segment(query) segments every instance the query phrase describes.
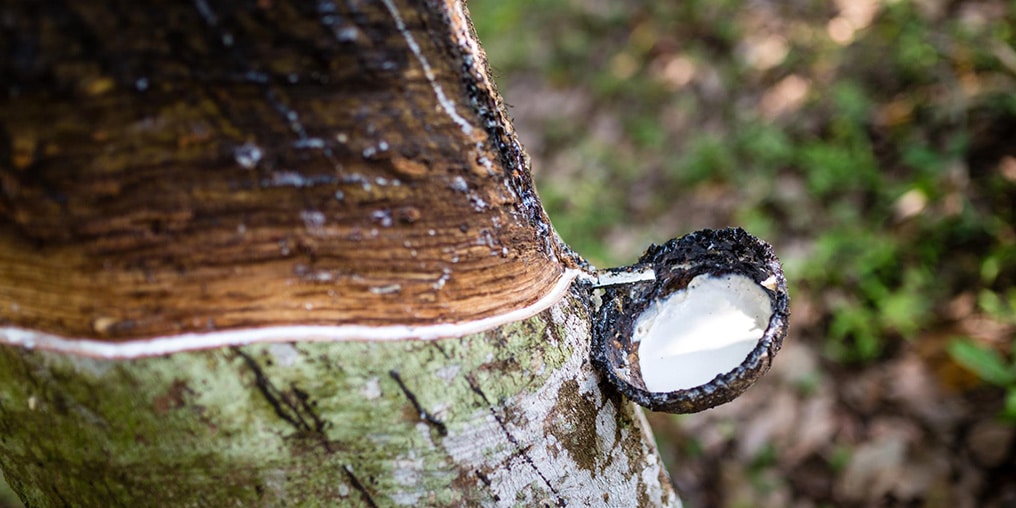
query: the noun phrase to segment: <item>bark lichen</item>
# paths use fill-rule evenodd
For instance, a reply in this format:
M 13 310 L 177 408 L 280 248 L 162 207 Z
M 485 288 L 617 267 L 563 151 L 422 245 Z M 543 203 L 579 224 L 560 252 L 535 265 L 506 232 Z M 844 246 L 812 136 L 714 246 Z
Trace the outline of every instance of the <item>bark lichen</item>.
M 340 502 L 350 505 L 573 504 L 609 505 L 677 504 L 669 485 L 660 483 L 661 464 L 636 408 L 616 395 L 604 394 L 589 360 L 590 327 L 587 300 L 576 290 L 553 307 L 531 318 L 482 333 L 433 341 L 343 341 L 255 344 L 127 360 L 84 358 L 25 348 L 0 347 L 0 465 L 12 485 L 30 505 L 59 504 L 72 495 L 78 505 L 146 504 L 155 499 L 180 505 L 241 503 L 247 505 L 326 504 Z

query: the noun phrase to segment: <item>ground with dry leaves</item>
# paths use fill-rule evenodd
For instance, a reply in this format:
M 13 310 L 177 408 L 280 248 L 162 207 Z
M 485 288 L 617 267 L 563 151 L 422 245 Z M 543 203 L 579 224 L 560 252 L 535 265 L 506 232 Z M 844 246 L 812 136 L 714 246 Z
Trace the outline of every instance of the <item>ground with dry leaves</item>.
M 606 0 L 524 2 L 473 0 L 469 6 L 517 128 L 531 154 L 541 196 L 563 238 L 600 267 L 632 262 L 646 245 L 701 228 L 739 225 L 772 242 L 785 263 L 792 294 L 792 329 L 772 372 L 738 400 L 695 416 L 649 415 L 674 481 L 690 507 L 931 506 L 971 507 L 1016 506 L 1016 283 L 1016 28 L 1016 6 L 1010 2 L 917 0 L 611 2 Z

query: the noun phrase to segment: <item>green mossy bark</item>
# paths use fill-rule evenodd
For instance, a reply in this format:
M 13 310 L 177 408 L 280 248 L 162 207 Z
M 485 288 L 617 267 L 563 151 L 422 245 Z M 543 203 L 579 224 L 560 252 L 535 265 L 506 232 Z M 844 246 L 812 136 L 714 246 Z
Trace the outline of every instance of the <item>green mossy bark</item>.
M 274 343 L 224 348 L 125 361 L 85 358 L 0 346 L 0 468 L 28 506 L 227 506 L 346 505 L 350 506 L 553 505 L 649 506 L 678 504 L 638 409 L 612 392 L 604 392 L 588 361 L 589 329 L 587 304 L 576 292 L 540 315 L 479 334 L 433 341 L 420 340 Z

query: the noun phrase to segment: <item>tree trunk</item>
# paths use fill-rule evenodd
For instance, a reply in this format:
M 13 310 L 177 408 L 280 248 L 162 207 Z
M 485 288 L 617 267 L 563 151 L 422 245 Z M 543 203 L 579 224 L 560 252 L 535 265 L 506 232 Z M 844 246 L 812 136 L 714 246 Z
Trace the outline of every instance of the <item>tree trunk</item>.
M 678 504 L 640 411 L 614 391 L 604 390 L 589 364 L 589 319 L 583 298 L 573 293 L 536 316 L 479 334 L 436 340 L 302 342 L 298 333 L 284 337 L 291 342 L 226 347 L 130 360 L 97 359 L 38 350 L 4 348 L 0 360 L 2 458 L 5 475 L 27 505 L 128 506 L 165 505 L 237 506 L 324 505 L 376 506 L 495 505 L 655 506 Z
M 525 157 L 491 80 L 465 10 L 458 0 L 292 3 L 275 0 L 196 0 L 192 3 L 112 1 L 101 2 L 7 2 L 0 10 L 0 200 L 0 470 L 28 506 L 512 505 L 637 506 L 679 505 L 640 410 L 609 385 L 590 363 L 596 275 L 557 239 L 534 193 Z

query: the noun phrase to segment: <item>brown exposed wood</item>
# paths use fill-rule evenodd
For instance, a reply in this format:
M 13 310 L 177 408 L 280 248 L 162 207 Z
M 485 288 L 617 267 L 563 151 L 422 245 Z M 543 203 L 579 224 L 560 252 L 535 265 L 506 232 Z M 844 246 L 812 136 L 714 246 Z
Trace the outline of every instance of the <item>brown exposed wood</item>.
M 380 2 L 298 2 L 260 1 L 122 2 L 15 2 L 0 7 L 0 254 L 0 323 L 65 335 L 117 341 L 183 332 L 283 324 L 429 324 L 477 319 L 520 308 L 539 299 L 573 261 L 559 247 L 532 188 L 525 159 L 490 81 L 468 19 L 455 3 L 396 0 Z

